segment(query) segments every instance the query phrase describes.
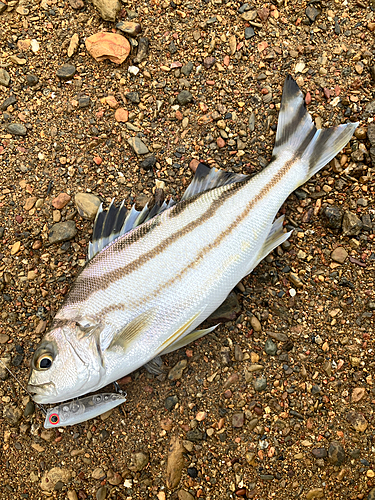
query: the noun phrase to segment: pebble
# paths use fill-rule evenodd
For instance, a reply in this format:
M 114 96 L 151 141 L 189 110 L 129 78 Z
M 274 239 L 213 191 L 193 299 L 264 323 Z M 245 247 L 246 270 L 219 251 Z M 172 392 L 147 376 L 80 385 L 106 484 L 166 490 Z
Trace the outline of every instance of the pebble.
M 363 432 L 367 429 L 368 425 L 368 423 L 366 419 L 363 415 L 362 413 L 350 412 L 349 412 L 347 416 L 347 420 L 351 425 L 355 431 L 359 432 Z
M 154 156 L 151 156 L 147 157 L 141 162 L 140 167 L 147 171 L 151 170 L 155 165 L 157 161 L 156 157 Z
M 80 216 L 87 219 L 92 220 L 94 219 L 100 206 L 101 202 L 98 197 L 91 193 L 77 193 L 74 199 L 75 205 Z
M 193 96 L 189 91 L 185 90 L 183 90 L 177 95 L 177 99 L 180 105 L 185 105 L 189 103 L 193 100 Z
M 35 413 L 35 405 L 33 401 L 31 399 L 26 405 L 24 412 L 24 416 L 27 417 Z
M 328 453 L 328 459 L 331 464 L 337 466 L 341 465 L 345 460 L 345 452 L 343 447 L 340 442 L 336 441 L 332 441 L 329 446 Z
M 121 9 L 121 4 L 119 0 L 92 0 L 93 5 L 95 6 L 103 20 L 111 22 L 115 22 L 117 16 Z
M 269 336 L 273 338 L 278 341 L 285 342 L 287 342 L 289 339 L 287 335 L 280 332 L 267 332 Z
M 78 99 L 78 104 L 79 108 L 85 108 L 90 107 L 91 103 L 91 99 L 87 96 L 83 96 Z
M 194 500 L 194 496 L 190 493 L 184 490 L 179 490 L 178 495 L 178 500 Z
M 171 396 L 169 396 L 165 399 L 164 404 L 165 408 L 170 411 L 173 409 L 178 402 L 178 397 L 175 395 Z
M 78 497 L 75 491 L 73 490 L 69 490 L 67 493 L 67 499 L 70 500 L 78 500 Z
M 346 211 L 343 217 L 342 227 L 344 236 L 358 236 L 362 229 L 362 222 L 356 215 L 349 211 Z
M 129 92 L 125 94 L 126 99 L 130 101 L 130 102 L 134 104 L 138 104 L 140 103 L 140 99 L 139 94 L 138 92 Z
M 101 480 L 105 478 L 106 476 L 106 474 L 102 468 L 99 467 L 95 469 L 94 470 L 91 475 L 91 477 L 97 480 Z
M 185 465 L 184 454 L 186 450 L 178 436 L 173 436 L 169 445 L 168 450 L 167 464 L 166 477 L 167 487 L 170 489 L 175 489 L 181 481 L 182 471 Z
M 3 408 L 3 416 L 11 426 L 16 426 L 20 421 L 22 417 L 22 411 L 18 408 L 16 406 L 10 405 L 5 405 Z
M 92 57 L 99 62 L 108 59 L 116 64 L 122 64 L 130 53 L 131 49 L 130 45 L 126 38 L 121 35 L 112 33 L 100 32 L 88 37 L 85 42 L 86 48 Z
M 367 136 L 372 146 L 375 146 L 375 122 L 368 124 Z
M 26 74 L 26 82 L 28 86 L 34 86 L 38 84 L 39 82 L 39 80 L 37 76 L 32 74 L 28 74 L 27 76 Z
M 15 105 L 17 103 L 17 99 L 15 95 L 13 93 L 12 95 L 5 99 L 0 106 L 0 110 L 4 111 L 7 110 L 8 107 L 11 106 Z
M 193 69 L 193 64 L 190 60 L 188 63 L 181 68 L 181 72 L 187 77 L 188 77 Z
M 251 38 L 256 35 L 255 34 L 254 29 L 251 27 L 247 27 L 249 28 L 245 28 L 245 39 L 247 40 Z
M 56 74 L 59 79 L 66 81 L 70 80 L 74 75 L 76 72 L 76 68 L 74 65 L 66 63 L 57 70 Z
M 147 453 L 148 454 L 141 452 L 136 452 L 131 454 L 131 462 L 128 468 L 133 471 L 137 472 L 140 471 L 148 464 L 149 460 L 149 454 Z
M 273 356 L 276 354 L 277 350 L 277 345 L 271 340 L 273 339 L 267 339 L 265 343 L 264 349 L 267 354 L 271 356 Z
M 368 500 L 375 500 L 375 488 L 372 488 L 369 493 L 367 499 Z
M 139 34 L 141 33 L 142 29 L 140 24 L 133 22 L 129 22 L 121 21 L 116 24 L 116 28 L 120 30 L 126 34 L 132 37 L 134 37 Z
M 255 332 L 260 332 L 262 330 L 261 325 L 259 321 L 255 315 L 251 316 L 250 321 L 251 326 Z
M 245 417 L 243 412 L 239 413 L 235 413 L 232 417 L 232 426 L 235 428 L 239 428 L 243 427 L 244 423 L 244 419 Z
M 66 206 L 70 201 L 71 200 L 71 196 L 66 193 L 60 193 L 57 197 L 52 200 L 52 206 L 57 209 L 60 210 Z
M 288 277 L 291 283 L 297 288 L 302 288 L 303 286 L 303 282 L 299 277 L 297 274 L 290 272 L 292 273 L 289 273 Z
M 226 322 L 235 320 L 237 316 L 241 311 L 241 307 L 238 301 L 236 293 L 232 291 L 218 309 L 215 310 L 206 320 L 212 324 L 215 324 L 221 322 Z
M 322 447 L 323 448 L 316 448 L 311 450 L 312 455 L 316 458 L 319 459 L 326 458 L 328 454 L 326 449 Z
M 142 141 L 139 137 L 135 136 L 128 139 L 128 141 L 129 145 L 133 148 L 134 152 L 138 155 L 143 155 L 148 153 L 149 151 L 147 147 Z
M 168 375 L 168 379 L 171 380 L 179 380 L 182 376 L 184 370 L 186 369 L 187 365 L 187 361 L 186 359 L 182 359 L 169 371 Z
M 306 15 L 312 24 L 315 21 L 317 17 L 320 14 L 320 10 L 311 5 L 309 5 L 305 10 Z
M 197 429 L 193 429 L 187 432 L 186 436 L 189 441 L 195 442 L 202 441 L 204 437 L 204 436 L 203 432 L 196 428 Z
M 0 85 L 3 86 L 8 87 L 10 83 L 10 76 L 8 72 L 3 68 L 0 68 Z
M 319 499 L 324 498 L 324 492 L 323 488 L 316 488 L 309 490 L 306 494 L 306 500 L 308 500 Z
M 346 250 L 342 247 L 336 247 L 331 254 L 332 261 L 333 260 L 341 264 L 343 264 L 344 263 L 348 256 L 348 254 Z
M 75 237 L 77 233 L 77 230 L 75 222 L 71 220 L 54 224 L 51 228 L 49 234 L 49 241 L 52 245 L 52 243 L 57 243 L 66 241 L 71 239 Z
M 343 218 L 343 212 L 340 208 L 335 205 L 329 205 L 321 212 L 322 214 L 323 221 L 326 227 L 333 229 L 340 229 L 341 227 L 342 222 Z
M 105 500 L 105 499 L 107 496 L 108 489 L 106 486 L 102 486 L 97 490 L 96 495 L 96 500 Z
M 0 344 L 4 344 L 8 342 L 9 340 L 9 335 L 1 333 L 0 334 Z
M 366 394 L 366 390 L 363 388 L 358 387 L 353 389 L 351 398 L 352 402 L 359 402 Z
M 149 49 L 149 39 L 145 37 L 141 37 L 138 41 L 138 48 L 136 57 L 133 60 L 134 64 L 138 64 L 144 60 L 147 57 Z
M 25 203 L 24 205 L 24 209 L 27 211 L 31 210 L 35 204 L 37 200 L 37 197 L 31 197 L 27 198 Z
M 115 120 L 118 122 L 128 122 L 129 112 L 123 108 L 122 109 L 121 107 L 117 109 L 115 113 Z
M 264 377 L 259 377 L 253 381 L 253 386 L 256 391 L 260 392 L 266 389 L 267 385 L 267 379 Z
M 40 486 L 42 490 L 50 492 L 54 490 L 56 484 L 62 482 L 60 483 L 66 484 L 71 480 L 72 474 L 70 470 L 58 467 L 55 467 L 48 471 L 44 474 L 41 480 Z
M 24 136 L 27 134 L 27 130 L 25 126 L 21 124 L 17 123 L 12 123 L 6 126 L 7 131 L 13 135 L 20 136 Z

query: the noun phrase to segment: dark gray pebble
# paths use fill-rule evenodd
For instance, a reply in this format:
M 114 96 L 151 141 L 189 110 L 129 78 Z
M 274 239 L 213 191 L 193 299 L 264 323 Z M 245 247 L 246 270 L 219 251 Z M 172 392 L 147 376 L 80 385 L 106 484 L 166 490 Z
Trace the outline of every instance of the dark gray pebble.
M 253 383 L 253 386 L 256 391 L 260 392 L 266 389 L 267 385 L 267 379 L 264 377 L 260 377 L 256 379 L 255 379 Z
M 245 39 L 247 40 L 251 38 L 256 35 L 255 34 L 254 29 L 251 27 L 247 27 L 249 28 L 245 28 Z
M 178 402 L 178 397 L 175 395 L 171 396 L 170 396 L 165 399 L 164 404 L 165 408 L 170 411 L 173 409 Z
M 341 444 L 337 441 L 332 441 L 330 444 L 328 451 L 328 458 L 331 464 L 339 466 L 340 465 L 345 461 L 345 453 L 344 449 Z
M 188 77 L 193 69 L 193 64 L 190 60 L 188 63 L 181 68 L 181 72 L 187 77 Z
M 8 132 L 14 135 L 19 136 L 25 136 L 27 132 L 27 130 L 25 126 L 21 124 L 17 123 L 10 123 L 6 128 Z
M 49 243 L 57 243 L 69 240 L 73 238 L 77 234 L 77 230 L 75 222 L 70 220 L 70 221 L 61 222 L 53 225 L 49 233 Z
M 14 94 L 12 94 L 12 95 L 5 99 L 0 106 L 1 111 L 5 111 L 8 107 L 13 105 L 17 103 L 17 100 Z
M 306 9 L 305 11 L 306 15 L 312 24 L 315 21 L 320 12 L 322 12 L 310 4 Z
M 189 103 L 193 100 L 193 96 L 189 91 L 185 90 L 183 90 L 177 95 L 177 99 L 180 105 L 185 105 Z
M 322 215 L 323 221 L 326 227 L 333 229 L 340 229 L 341 227 L 343 216 L 343 212 L 338 206 L 334 205 L 329 205 L 322 211 Z
M 141 37 L 138 41 L 138 49 L 137 54 L 133 61 L 134 64 L 138 64 L 146 58 L 148 54 L 149 48 L 149 39 L 145 37 Z
M 87 96 L 83 96 L 78 99 L 78 104 L 80 108 L 85 108 L 90 107 L 91 103 L 91 99 Z
M 57 77 L 62 80 L 66 81 L 69 80 L 73 77 L 76 72 L 76 68 L 74 65 L 70 64 L 65 64 L 59 68 L 56 73 Z
M 356 236 L 361 232 L 362 228 L 362 222 L 356 215 L 349 211 L 348 211 L 344 213 L 342 225 L 343 233 L 344 236 Z
M 37 76 L 32 74 L 28 74 L 27 76 L 26 74 L 26 82 L 28 86 L 36 86 L 34 85 L 38 84 L 39 80 Z
M 151 170 L 154 166 L 155 165 L 157 160 L 155 156 L 149 156 L 142 161 L 140 165 L 143 169 L 147 170 Z
M 126 99 L 130 101 L 132 103 L 136 104 L 140 103 L 140 99 L 139 94 L 138 92 L 129 92 L 125 94 Z
M 34 414 L 35 410 L 35 405 L 33 401 L 31 399 L 26 405 L 24 412 L 24 416 L 26 417 L 31 415 Z
M 271 356 L 273 356 L 276 354 L 277 350 L 277 345 L 271 340 L 273 339 L 268 338 L 265 343 L 264 349 L 267 354 Z
M 24 355 L 22 354 L 16 354 L 12 360 L 12 365 L 16 367 L 21 365 L 23 361 L 24 357 Z
M 189 441 L 195 442 L 202 441 L 204 437 L 204 436 L 203 432 L 198 429 L 193 429 L 189 431 L 188 431 L 186 436 Z

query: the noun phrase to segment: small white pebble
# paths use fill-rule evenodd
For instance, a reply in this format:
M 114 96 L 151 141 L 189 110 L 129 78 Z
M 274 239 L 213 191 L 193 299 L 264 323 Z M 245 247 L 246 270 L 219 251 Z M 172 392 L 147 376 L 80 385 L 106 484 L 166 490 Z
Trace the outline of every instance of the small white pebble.
M 290 296 L 293 297 L 296 295 L 296 290 L 293 288 L 292 287 L 289 291 Z
M 135 76 L 139 73 L 140 69 L 138 67 L 134 66 L 130 66 L 128 69 L 128 72 L 133 75 Z

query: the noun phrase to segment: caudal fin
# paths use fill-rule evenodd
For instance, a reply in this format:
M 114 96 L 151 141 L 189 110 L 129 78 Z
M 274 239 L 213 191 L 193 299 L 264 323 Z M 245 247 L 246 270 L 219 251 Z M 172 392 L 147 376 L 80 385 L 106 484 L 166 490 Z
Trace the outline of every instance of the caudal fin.
M 348 143 L 359 123 L 350 123 L 326 129 L 317 129 L 314 124 L 311 116 L 306 109 L 303 95 L 293 78 L 289 75 L 286 79 L 283 90 L 282 98 L 275 143 L 272 157 L 276 158 L 286 149 L 292 151 L 294 158 L 308 161 L 308 169 L 306 177 L 302 182 L 305 182 L 336 156 L 341 149 Z

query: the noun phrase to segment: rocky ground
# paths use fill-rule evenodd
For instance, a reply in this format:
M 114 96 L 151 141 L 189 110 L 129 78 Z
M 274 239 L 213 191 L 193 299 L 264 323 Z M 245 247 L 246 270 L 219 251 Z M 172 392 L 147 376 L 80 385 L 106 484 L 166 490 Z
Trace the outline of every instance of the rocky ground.
M 166 375 L 155 378 L 142 369 L 120 381 L 129 396 L 122 410 L 67 429 L 43 430 L 43 416 L 22 388 L 0 366 L 1 499 L 182 499 L 375 499 L 374 386 L 374 318 L 375 218 L 374 195 L 375 130 L 374 1 L 287 2 L 184 1 L 100 2 L 48 0 L 0 0 L 0 303 L 1 307 L 0 358 L 25 385 L 32 353 L 85 261 L 95 210 L 100 200 L 106 205 L 114 198 L 142 207 L 162 180 L 167 193 L 178 200 L 191 179 L 197 159 L 209 160 L 225 169 L 252 175 L 267 165 L 272 152 L 283 83 L 287 73 L 293 74 L 306 96 L 306 103 L 319 127 L 360 120 L 355 136 L 331 164 L 289 197 L 281 210 L 294 234 L 239 285 L 222 315 L 222 325 L 206 338 L 165 357 Z M 96 34 L 104 31 L 122 36 L 105 38 Z

